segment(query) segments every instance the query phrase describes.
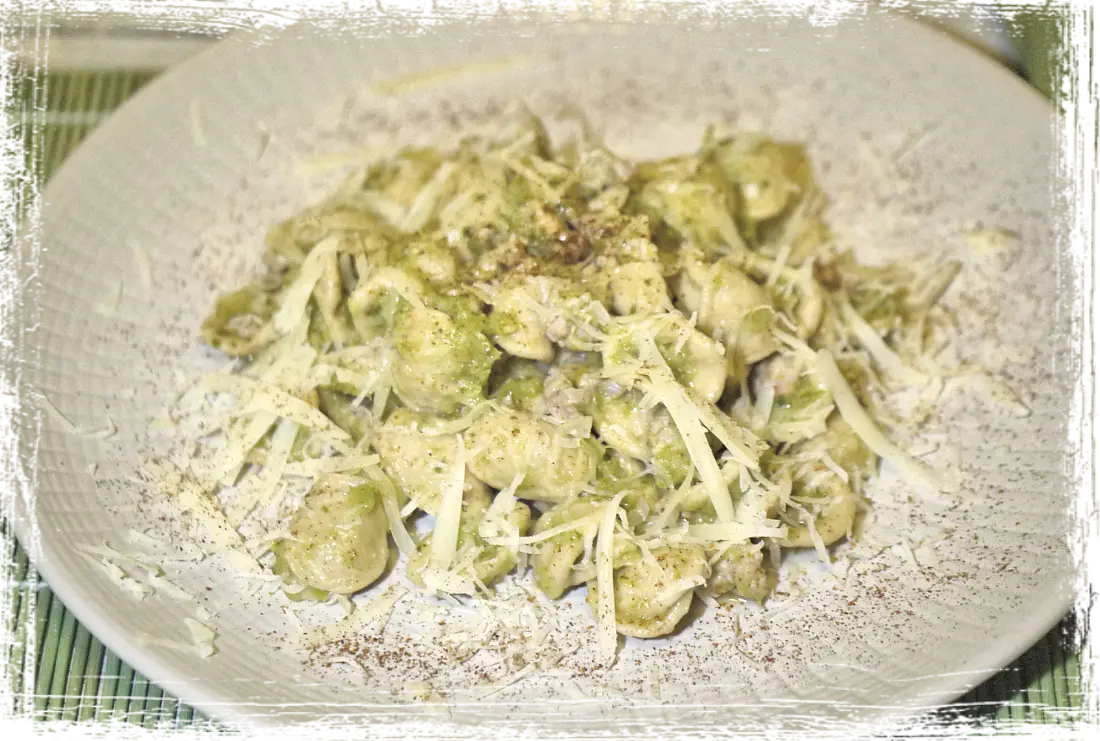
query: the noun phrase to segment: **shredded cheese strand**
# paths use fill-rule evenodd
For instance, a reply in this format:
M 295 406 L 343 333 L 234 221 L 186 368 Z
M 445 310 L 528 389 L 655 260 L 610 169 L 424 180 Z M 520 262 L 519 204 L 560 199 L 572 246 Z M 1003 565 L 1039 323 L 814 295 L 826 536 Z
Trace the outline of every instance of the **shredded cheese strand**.
M 753 538 L 785 538 L 789 528 L 774 521 L 761 520 L 755 523 L 751 522 L 729 522 L 692 525 L 688 530 L 689 535 L 706 542 L 746 542 Z
M 397 503 L 396 492 L 388 477 L 378 469 L 374 469 L 371 473 L 371 477 L 378 483 L 382 491 L 382 502 L 392 536 L 400 552 L 408 558 L 416 554 L 416 545 L 407 530 Z
M 378 464 L 381 459 L 376 455 L 365 455 L 354 452 L 350 454 L 311 460 L 306 460 L 293 463 L 287 465 L 284 474 L 288 476 L 315 478 L 324 474 L 363 470 L 367 469 Z
M 533 535 L 520 537 L 515 542 L 519 545 L 528 545 L 548 540 L 561 534 L 582 529 L 599 520 L 600 515 L 596 514 L 576 519 L 559 526 L 554 527 Z M 506 545 L 511 541 L 507 538 L 494 537 L 486 538 L 486 542 L 492 545 Z
M 247 454 L 260 442 L 277 420 L 276 416 L 269 412 L 261 411 L 254 414 L 240 434 L 231 436 L 229 443 L 215 461 L 210 472 L 211 480 L 227 485 L 232 485 L 245 461 Z
M 706 439 L 706 430 L 700 419 L 697 411 L 685 392 L 678 384 L 666 382 L 656 382 L 650 388 L 669 412 L 686 446 L 691 461 L 703 483 L 720 520 L 728 521 L 733 518 L 733 507 L 729 492 L 719 466 Z
M 348 434 L 333 423 L 325 414 L 298 398 L 276 387 L 266 386 L 260 382 L 243 376 L 231 375 L 224 373 L 212 373 L 204 377 L 200 384 L 203 389 L 213 392 L 232 393 L 238 396 L 238 402 L 245 402 L 235 416 L 244 416 L 256 411 L 268 411 L 280 417 L 292 419 L 300 424 L 323 434 L 333 441 L 344 441 L 350 438 Z
M 439 513 L 432 536 L 430 562 L 431 568 L 446 571 L 452 565 L 457 550 L 465 475 L 466 457 L 464 442 L 461 435 L 456 435 L 456 454 L 451 473 L 444 485 L 440 500 Z
M 306 313 L 314 288 L 323 275 L 324 259 L 335 252 L 341 243 L 339 236 L 329 235 L 319 242 L 309 253 L 303 262 L 298 275 L 284 293 L 281 305 L 273 317 L 273 325 L 280 334 L 288 334 L 296 327 Z
M 907 366 L 896 353 L 891 350 L 879 335 L 846 300 L 841 306 L 842 317 L 853 335 L 870 354 L 877 364 L 890 376 L 899 381 L 911 384 L 916 384 L 927 380 L 924 375 Z
M 617 646 L 617 632 L 615 610 L 613 562 L 614 529 L 619 507 L 627 492 L 620 492 L 608 503 L 602 517 L 597 535 L 596 561 L 597 586 L 599 591 L 597 609 L 598 642 L 601 655 L 610 662 L 614 662 Z
M 957 490 L 957 485 L 907 454 L 885 436 L 862 406 L 843 377 L 829 350 L 820 350 L 816 356 L 816 370 L 820 379 L 833 396 L 838 410 L 843 418 L 874 453 L 897 466 L 903 473 L 936 490 L 949 492 Z

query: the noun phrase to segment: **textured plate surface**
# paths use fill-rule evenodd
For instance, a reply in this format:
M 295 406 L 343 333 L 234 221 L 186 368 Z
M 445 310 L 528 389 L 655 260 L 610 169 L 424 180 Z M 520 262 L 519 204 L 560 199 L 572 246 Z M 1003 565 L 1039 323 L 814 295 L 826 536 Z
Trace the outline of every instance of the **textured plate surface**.
M 1068 314 L 1059 307 L 1058 257 L 1052 240 L 1050 117 L 1043 103 L 1008 73 L 951 41 L 905 22 L 869 20 L 826 28 L 745 19 L 722 29 L 599 27 L 441 29 L 414 37 L 357 39 L 296 33 L 260 44 L 237 38 L 170 73 L 132 100 L 67 162 L 48 189 L 37 281 L 26 321 L 39 326 L 25 351 L 29 382 L 80 429 L 97 429 L 110 417 L 119 433 L 105 440 L 73 433 L 47 415 L 40 438 L 25 440 L 28 454 L 37 447 L 37 521 L 42 573 L 86 625 L 153 681 L 213 714 L 232 719 L 300 719 L 337 711 L 389 718 L 431 711 L 408 704 L 410 683 L 424 680 L 456 702 L 481 694 L 426 645 L 391 661 L 421 620 L 404 600 L 377 641 L 373 669 L 366 679 L 304 670 L 279 599 L 215 563 L 169 575 L 200 597 L 188 605 L 159 596 L 132 603 L 72 546 L 125 541 L 130 526 L 165 533 L 155 495 L 137 476 L 147 428 L 179 386 L 176 376 L 218 365 L 193 339 L 213 294 L 234 284 L 256 263 L 265 227 L 322 194 L 342 173 L 309 158 L 339 152 L 353 155 L 495 127 L 517 99 L 548 117 L 564 116 L 569 103 L 584 109 L 612 147 L 630 156 L 658 156 L 694 148 L 706 123 L 722 122 L 809 142 L 838 240 L 866 256 L 947 251 L 966 261 L 964 279 L 947 298 L 961 313 L 960 355 L 997 370 L 1034 409 L 1025 419 L 969 393 L 952 394 L 933 423 L 934 465 L 961 468 L 965 489 L 955 496 L 913 497 L 888 468 L 871 490 L 876 510 L 851 568 L 835 577 L 811 576 L 807 593 L 771 610 L 700 616 L 667 642 L 627 643 L 614 670 L 586 672 L 586 644 L 552 676 L 536 674 L 492 696 L 494 718 L 568 722 L 564 704 L 586 699 L 573 718 L 636 719 L 747 723 L 803 714 L 852 720 L 914 710 L 948 700 L 1024 650 L 1065 612 L 1071 579 L 1063 441 L 1070 386 L 1064 367 Z M 201 604 L 217 614 L 218 654 L 206 661 L 166 640 L 187 641 L 181 618 Z M 968 247 L 962 230 L 974 221 L 1001 226 L 1020 236 L 1002 249 L 984 253 Z M 409 84 L 396 96 L 370 89 L 373 82 L 461 63 L 467 74 Z M 590 620 L 580 607 L 564 611 L 562 631 Z M 485 711 L 465 704 L 451 716 L 484 721 Z

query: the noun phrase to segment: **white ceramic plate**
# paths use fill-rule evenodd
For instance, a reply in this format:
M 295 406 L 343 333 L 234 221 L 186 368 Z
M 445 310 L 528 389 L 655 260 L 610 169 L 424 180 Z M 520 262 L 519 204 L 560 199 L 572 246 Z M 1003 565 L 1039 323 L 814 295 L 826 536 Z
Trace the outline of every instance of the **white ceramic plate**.
M 856 723 L 911 713 L 949 701 L 1024 651 L 1066 612 L 1072 591 L 1064 441 L 1071 386 L 1067 366 L 1068 304 L 1062 305 L 1051 203 L 1052 127 L 1046 103 L 1010 73 L 966 47 L 912 22 L 873 17 L 817 28 L 795 20 L 739 18 L 722 27 L 483 24 L 338 36 L 298 29 L 262 43 L 239 36 L 171 71 L 125 105 L 66 162 L 46 191 L 41 252 L 27 243 L 26 264 L 38 266 L 27 306 L 26 380 L 79 428 L 96 429 L 109 413 L 119 432 L 107 440 L 72 433 L 50 416 L 22 441 L 37 474 L 34 520 L 22 509 L 21 538 L 38 549 L 40 570 L 63 601 L 90 630 L 143 674 L 206 712 L 228 720 L 271 722 L 349 716 L 361 723 L 449 719 L 490 725 L 527 721 L 534 730 L 639 723 L 695 724 Z M 589 615 L 577 596 L 563 613 L 561 633 L 582 645 L 551 674 L 536 673 L 478 703 L 479 688 L 430 641 L 407 638 L 429 620 L 412 612 L 423 599 L 400 601 L 383 634 L 363 649 L 371 676 L 305 672 L 279 598 L 264 583 L 236 577 L 218 559 L 167 574 L 200 597 L 190 604 L 159 595 L 139 602 L 124 595 L 74 546 L 124 543 L 131 526 L 165 536 L 175 527 L 158 522 L 157 496 L 138 475 L 147 427 L 187 376 L 218 364 L 196 341 L 197 327 L 216 293 L 233 286 L 256 264 L 265 227 L 324 193 L 341 171 L 306 176 L 305 157 L 453 138 L 457 130 L 498 130 L 501 111 L 517 100 L 552 118 L 572 103 L 586 112 L 612 147 L 630 156 L 659 156 L 694 149 L 707 122 L 722 122 L 808 143 L 838 240 L 868 258 L 936 251 L 964 259 L 965 274 L 946 299 L 961 312 L 959 354 L 999 372 L 1034 410 L 1026 419 L 965 390 L 948 397 L 933 425 L 936 467 L 960 467 L 966 487 L 956 496 L 913 497 L 888 467 L 871 489 L 875 512 L 853 566 L 837 578 L 810 575 L 807 594 L 764 612 L 745 608 L 739 616 L 705 613 L 669 640 L 626 643 L 613 670 L 590 672 Z M 216 614 L 218 654 L 204 660 L 187 649 L 183 619 L 201 604 Z M 999 250 L 969 247 L 962 232 L 975 221 L 1019 234 Z M 382 95 L 373 83 L 460 64 L 462 75 L 417 78 L 396 95 Z M 432 704 L 412 702 L 424 680 L 452 706 L 440 717 Z M 121 284 L 117 314 L 104 310 Z

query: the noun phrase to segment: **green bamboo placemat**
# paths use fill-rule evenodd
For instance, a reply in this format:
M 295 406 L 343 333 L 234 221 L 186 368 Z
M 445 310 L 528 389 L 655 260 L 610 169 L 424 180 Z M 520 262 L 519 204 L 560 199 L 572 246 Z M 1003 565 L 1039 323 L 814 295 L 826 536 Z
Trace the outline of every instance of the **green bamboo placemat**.
M 15 639 L 9 648 L 12 686 L 16 714 L 32 714 L 36 719 L 98 722 L 122 719 L 149 728 L 180 728 L 210 721 L 130 668 L 85 629 L 36 574 L 26 555 L 2 522 L 0 530 L 8 546 L 9 573 L 2 575 L 11 596 L 8 629 Z M 1067 723 L 1082 704 L 1079 664 L 1066 639 L 1073 631 L 1072 618 L 1067 618 L 1017 661 L 940 713 L 945 718 L 963 718 L 978 724 L 1004 722 Z M 24 121 L 33 121 L 36 108 L 41 128 L 25 127 L 28 156 L 39 158 L 37 171 L 43 183 L 98 122 L 155 76 L 155 71 L 56 72 L 47 76 L 44 96 L 28 82 L 23 97 Z M 25 649 L 32 630 L 36 649 L 33 653 Z

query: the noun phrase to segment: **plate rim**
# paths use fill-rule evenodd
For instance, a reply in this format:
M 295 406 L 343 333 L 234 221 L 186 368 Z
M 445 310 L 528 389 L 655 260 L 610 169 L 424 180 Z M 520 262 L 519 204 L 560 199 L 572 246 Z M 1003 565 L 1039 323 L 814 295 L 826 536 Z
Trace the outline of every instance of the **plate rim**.
M 209 690 L 201 678 L 188 677 L 174 665 L 115 626 L 108 612 L 76 595 L 75 578 L 47 557 L 41 539 L 32 537 L 23 499 L 16 496 L 12 522 L 15 534 L 36 571 L 67 610 L 112 652 L 152 682 L 173 687 L 172 695 L 210 717 L 241 728 L 298 723 L 268 715 L 249 714 Z M 914 719 L 936 709 L 941 708 L 997 674 L 1033 647 L 1072 611 L 1076 601 L 1076 584 L 1073 589 L 1059 589 L 1041 620 L 1033 618 L 1025 624 L 1031 628 L 1014 634 L 1017 640 L 993 643 L 942 681 L 941 689 L 925 694 L 928 699 L 921 707 L 905 710 L 905 718 Z M 39 194 L 43 204 L 69 177 L 69 173 L 81 169 L 84 159 L 112 129 L 141 111 L 152 94 L 162 93 L 197 74 L 257 33 L 266 37 L 272 31 L 265 29 L 258 31 L 237 31 L 157 76 L 115 110 L 83 140 L 63 162 Z M 1011 69 L 945 30 L 888 9 L 873 14 L 908 27 L 906 34 L 951 45 L 984 75 L 1000 76 L 1006 91 L 1049 109 L 1050 101 Z M 628 22 L 585 22 L 551 25 L 552 33 L 564 35 L 584 35 L 594 29 L 635 25 Z M 523 19 L 508 17 L 487 21 L 499 27 L 529 24 Z M 431 28 L 434 33 L 458 24 L 453 18 Z M 370 715 L 361 715 L 358 723 L 372 723 Z M 692 21 L 677 21 L 688 29 Z M 285 30 L 275 31 L 275 39 Z M 729 26 L 718 30 L 729 33 Z M 20 437 L 28 433 L 22 427 Z

